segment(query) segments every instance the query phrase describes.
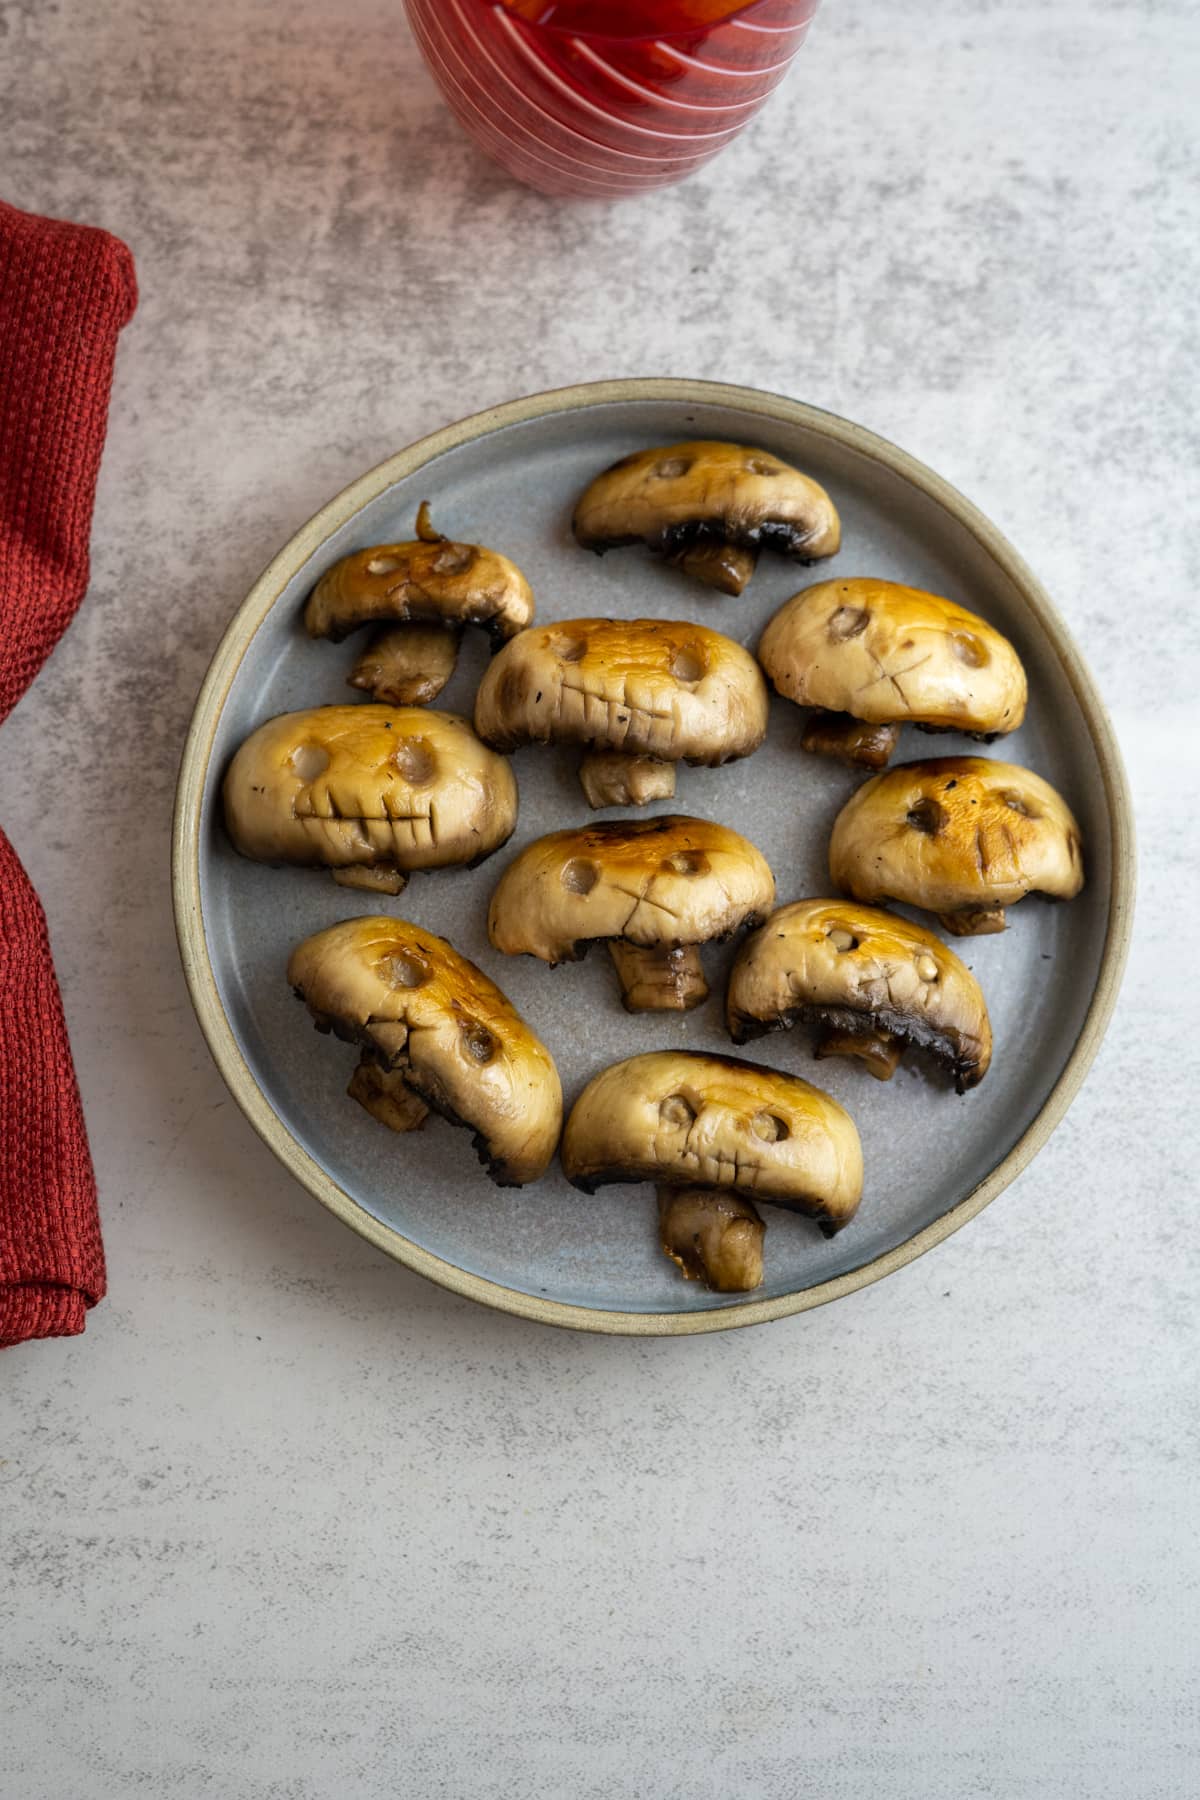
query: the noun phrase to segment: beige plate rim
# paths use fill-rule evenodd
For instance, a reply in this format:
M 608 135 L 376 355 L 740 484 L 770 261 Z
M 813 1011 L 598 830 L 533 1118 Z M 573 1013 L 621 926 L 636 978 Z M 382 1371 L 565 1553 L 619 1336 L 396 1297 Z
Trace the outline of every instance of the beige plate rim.
M 322 1204 L 378 1248 L 448 1289 L 506 1312 L 562 1327 L 633 1336 L 686 1335 L 753 1325 L 815 1308 L 861 1289 L 910 1263 L 974 1218 L 1023 1170 L 1060 1122 L 1083 1082 L 1112 1015 L 1131 935 L 1135 877 L 1134 829 L 1127 781 L 1109 716 L 1085 665 L 1047 594 L 1003 535 L 955 488 L 889 441 L 837 415 L 755 388 L 674 378 L 635 378 L 574 385 L 497 405 L 424 437 L 355 480 L 302 527 L 270 563 L 232 619 L 216 651 L 199 695 L 186 739 L 177 787 L 172 845 L 172 885 L 177 938 L 190 995 L 211 1053 L 238 1106 L 282 1163 Z M 461 1269 L 373 1218 L 310 1157 L 278 1117 L 242 1056 L 219 997 L 204 930 L 200 883 L 200 806 L 218 724 L 237 669 L 255 632 L 298 569 L 333 532 L 389 487 L 440 454 L 513 425 L 559 413 L 638 401 L 715 404 L 806 429 L 862 454 L 899 475 L 937 502 L 974 536 L 1013 582 L 1056 650 L 1091 734 L 1112 830 L 1111 896 L 1104 949 L 1091 1004 L 1075 1047 L 1041 1111 L 1012 1149 L 966 1197 L 933 1223 L 890 1251 L 838 1277 L 799 1292 L 700 1312 L 650 1313 L 595 1309 L 523 1293 Z

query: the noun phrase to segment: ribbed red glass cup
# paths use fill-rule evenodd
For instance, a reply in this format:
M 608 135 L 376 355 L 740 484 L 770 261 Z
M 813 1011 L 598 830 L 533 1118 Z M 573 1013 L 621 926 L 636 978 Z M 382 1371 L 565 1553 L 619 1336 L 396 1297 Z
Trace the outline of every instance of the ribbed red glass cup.
M 416 39 L 450 108 L 476 142 L 517 178 L 549 194 L 609 198 L 630 195 L 681 180 L 731 141 L 773 93 L 805 37 L 818 0 L 758 0 L 750 6 L 731 0 L 495 0 L 404 0 Z

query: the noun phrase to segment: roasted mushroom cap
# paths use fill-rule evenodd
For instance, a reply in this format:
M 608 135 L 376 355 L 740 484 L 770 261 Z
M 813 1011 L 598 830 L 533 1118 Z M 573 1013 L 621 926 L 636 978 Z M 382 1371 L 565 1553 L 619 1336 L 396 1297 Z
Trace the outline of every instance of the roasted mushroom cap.
M 872 768 L 885 766 L 903 722 L 989 738 L 1015 730 L 1024 718 L 1027 694 L 1026 674 L 1012 644 L 984 620 L 942 597 L 881 579 L 821 582 L 795 595 L 769 620 L 759 644 L 758 657 L 777 692 L 801 705 L 820 709 L 807 728 L 803 747 Z
M 859 1058 L 876 1077 L 888 1080 L 906 1047 L 928 1051 L 950 1068 L 960 1093 L 978 1084 L 989 1069 L 992 1037 L 985 1001 L 975 977 L 939 939 L 922 927 L 887 912 L 844 900 L 805 900 L 781 907 L 742 946 L 730 975 L 726 1002 L 729 1031 L 737 1043 L 804 1021 L 819 1025 L 817 1057 L 838 1053 Z
M 474 1131 L 474 1145 L 494 1181 L 505 1187 L 537 1180 L 554 1154 L 562 1122 L 562 1090 L 552 1057 L 497 986 L 445 940 L 401 918 L 363 917 L 337 924 L 306 939 L 291 954 L 287 978 L 319 1027 L 363 1047 L 364 1058 L 349 1089 L 373 1114 L 400 1131 L 422 1123 L 425 1106 Z
M 828 1237 L 840 1230 L 856 1212 L 862 1189 L 861 1145 L 852 1119 L 831 1097 L 795 1076 L 731 1058 L 680 1051 L 661 1051 L 636 1056 L 607 1068 L 587 1085 L 569 1114 L 561 1149 L 563 1168 L 571 1183 L 589 1193 L 608 1183 L 650 1181 L 662 1186 L 707 1187 L 777 1204 L 814 1216 Z
M 408 871 L 479 862 L 509 838 L 517 817 L 517 790 L 509 763 L 481 744 L 464 720 L 441 712 L 376 705 L 326 706 L 280 716 L 259 727 L 237 751 L 224 781 L 225 820 L 233 842 L 242 855 L 264 862 L 328 866 L 342 884 L 395 894 L 403 889 Z
M 658 794 L 674 793 L 672 765 L 680 761 L 714 765 L 752 753 L 765 737 L 768 713 L 767 687 L 753 658 L 731 639 L 698 625 L 658 620 L 580 619 L 532 629 L 517 636 L 494 657 L 479 687 L 475 709 L 476 729 L 487 742 L 507 752 L 526 742 L 566 742 L 594 747 L 604 780 L 597 791 L 586 758 L 583 776 L 589 795 L 621 793 L 621 804 L 641 803 L 646 758 L 662 764 L 669 783 L 658 783 Z M 623 790 L 614 754 L 629 758 L 629 780 Z
M 533 595 L 524 574 L 507 557 L 481 546 L 456 542 L 437 533 L 430 522 L 428 506 L 422 502 L 417 521 L 417 538 L 407 542 L 370 546 L 340 559 L 320 578 L 305 607 L 305 624 L 310 637 L 338 640 L 371 623 L 390 622 L 391 630 L 378 636 L 358 660 L 350 677 L 351 685 L 370 690 L 379 699 L 414 704 L 434 699 L 453 673 L 462 629 L 467 625 L 481 626 L 499 643 L 529 625 L 534 613 Z
M 676 1263 L 685 1279 L 701 1279 L 713 1292 L 751 1292 L 762 1284 L 764 1223 L 752 1202 L 733 1192 L 691 1186 L 674 1188 L 665 1186 L 658 1189 L 660 1239 L 664 1253 Z
M 1058 792 L 1039 775 L 1017 765 L 975 757 L 949 757 L 902 765 L 866 782 L 843 808 L 834 825 L 829 855 L 834 884 L 863 901 L 891 899 L 930 910 L 954 935 L 976 935 L 1005 929 L 1004 909 L 1034 891 L 1065 900 L 1077 895 L 1084 883 L 1080 829 Z
M 706 583 L 732 595 L 740 594 L 753 572 L 758 551 L 766 547 L 806 563 L 835 554 L 840 544 L 840 525 L 835 507 L 824 488 L 779 458 L 761 449 L 716 441 L 695 441 L 647 450 L 623 458 L 596 478 L 583 493 L 574 511 L 573 532 L 582 546 L 598 552 L 641 541 Z
M 628 1010 L 686 1010 L 708 997 L 698 946 L 759 922 L 774 902 L 775 884 L 768 864 L 753 844 L 728 828 L 700 819 L 669 815 L 650 820 L 612 821 L 548 834 L 526 847 L 504 871 L 491 900 L 488 927 L 492 944 L 506 954 L 532 954 L 553 965 L 582 956 L 593 941 L 609 941 Z

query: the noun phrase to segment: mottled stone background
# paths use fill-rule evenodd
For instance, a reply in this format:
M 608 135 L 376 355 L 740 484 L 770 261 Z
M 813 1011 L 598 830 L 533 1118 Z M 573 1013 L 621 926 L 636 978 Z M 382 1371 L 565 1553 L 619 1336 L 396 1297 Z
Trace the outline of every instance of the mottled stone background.
M 80 619 L 0 737 L 0 815 L 46 899 L 101 1181 L 112 1290 L 82 1339 L 9 1351 L 1 1365 L 0 1789 L 6 1800 L 516 1796 L 900 1800 L 1156 1800 L 1195 1793 L 1197 1756 L 1195 969 L 1185 946 L 1197 870 L 1195 431 L 1197 11 L 1187 3 L 830 0 L 792 79 L 751 133 L 687 187 L 608 210 L 550 202 L 507 184 L 452 129 L 415 55 L 397 0 L 0 2 L 0 189 L 14 203 L 109 225 L 133 246 L 144 299 L 123 347 L 97 515 L 93 590 Z M 662 1344 L 589 1339 L 491 1315 L 411 1278 L 336 1224 L 282 1174 L 224 1095 L 188 1009 L 169 920 L 168 823 L 180 738 L 211 647 L 246 586 L 292 527 L 360 470 L 442 421 L 522 391 L 627 372 L 727 378 L 778 389 L 861 419 L 932 463 L 996 517 L 1048 583 L 1096 669 L 1124 744 L 1138 805 L 1143 879 L 1136 946 L 1116 1024 L 1085 1091 L 1052 1144 L 1000 1202 L 936 1254 L 842 1305 L 753 1332 Z

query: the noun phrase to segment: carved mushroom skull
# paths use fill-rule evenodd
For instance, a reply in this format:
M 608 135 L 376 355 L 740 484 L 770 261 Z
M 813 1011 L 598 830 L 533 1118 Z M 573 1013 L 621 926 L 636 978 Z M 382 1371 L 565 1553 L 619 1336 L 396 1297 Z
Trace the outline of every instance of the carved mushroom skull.
M 775 884 L 768 864 L 753 844 L 728 828 L 703 820 L 667 814 L 652 820 L 612 821 L 549 834 L 528 845 L 504 871 L 491 899 L 488 926 L 491 943 L 504 954 L 531 954 L 553 965 L 583 956 L 592 942 L 607 941 L 620 978 L 626 1010 L 686 1010 L 702 1002 L 708 995 L 699 948 L 759 922 L 774 902 Z
M 377 705 L 326 706 L 282 715 L 260 726 L 239 748 L 226 775 L 223 792 L 226 823 L 236 849 L 256 861 L 329 867 L 340 884 L 393 894 L 401 892 L 409 871 L 477 863 L 509 838 L 517 817 L 517 790 L 509 763 L 481 744 L 464 720 L 442 712 Z
M 506 557 L 482 546 L 452 541 L 433 530 L 427 503 L 421 503 L 416 540 L 371 546 L 344 556 L 322 575 L 306 604 L 305 624 L 310 637 L 339 640 L 366 625 L 384 623 L 390 628 L 376 635 L 356 663 L 348 681 L 387 702 L 415 704 L 434 700 L 453 673 L 463 627 L 474 624 L 487 630 L 495 643 L 504 641 L 529 624 L 534 614 L 533 594 L 523 573 Z
M 975 977 L 939 939 L 922 927 L 883 910 L 843 900 L 805 900 L 781 907 L 742 945 L 730 975 L 726 1001 L 728 1029 L 737 1043 L 808 1021 L 820 1027 L 816 1056 L 841 1055 L 858 1058 L 877 1079 L 889 1079 L 907 1047 L 926 1051 L 951 1069 L 959 1093 L 981 1082 L 991 1062 L 992 1034 L 984 998 Z
M 821 486 L 773 454 L 758 448 L 704 439 L 647 450 L 623 458 L 592 481 L 579 500 L 571 524 L 581 546 L 598 552 L 641 541 L 708 585 L 737 596 L 752 576 L 759 550 L 766 547 L 805 563 L 835 554 L 840 544 L 840 524 L 832 500 Z
M 949 757 L 902 765 L 867 781 L 851 798 L 835 821 L 830 847 L 830 873 L 836 886 L 866 902 L 891 899 L 932 911 L 953 935 L 979 935 L 1005 929 L 1004 909 L 1035 891 L 1063 901 L 1077 895 L 1084 883 L 1080 828 L 1060 794 L 1040 776 L 1017 765 L 976 757 Z
M 589 1194 L 606 1183 L 654 1182 L 659 1189 L 664 1249 L 680 1262 L 682 1216 L 672 1217 L 672 1194 L 682 1190 L 693 1203 L 698 1189 L 730 1203 L 725 1219 L 731 1224 L 737 1201 L 770 1202 L 812 1216 L 830 1237 L 852 1219 L 861 1198 L 863 1169 L 860 1141 L 852 1119 L 831 1097 L 795 1076 L 736 1059 L 681 1051 L 658 1051 L 631 1058 L 606 1068 L 588 1084 L 569 1113 L 560 1155 L 568 1181 Z M 716 1266 L 725 1228 L 721 1221 L 697 1219 L 692 1226 L 689 1253 L 714 1285 L 733 1286 L 722 1277 L 732 1274 L 740 1261 L 748 1286 L 762 1278 L 751 1253 Z
M 872 769 L 885 766 L 906 721 L 928 730 L 951 730 L 987 739 L 1016 730 L 1024 719 L 1027 695 L 1026 674 L 1012 645 L 984 619 L 937 595 L 876 578 L 821 582 L 795 595 L 770 619 L 759 642 L 758 657 L 777 692 L 798 704 L 817 709 L 805 730 L 802 747 Z
M 363 1058 L 348 1091 L 376 1117 L 400 1132 L 421 1126 L 429 1109 L 472 1130 L 479 1157 L 499 1186 L 524 1185 L 543 1174 L 557 1145 L 562 1119 L 562 1090 L 552 1057 L 498 987 L 445 940 L 400 918 L 364 917 L 337 924 L 306 939 L 291 953 L 287 979 L 321 1028 L 363 1047 Z
M 674 793 L 674 766 L 679 760 L 712 766 L 750 754 L 764 741 L 768 714 L 768 693 L 757 663 L 743 648 L 721 634 L 691 623 L 587 618 L 522 632 L 501 650 L 487 669 L 476 696 L 475 725 L 483 740 L 505 752 L 527 742 L 580 744 L 587 747 L 580 776 L 591 805 L 633 804 Z

